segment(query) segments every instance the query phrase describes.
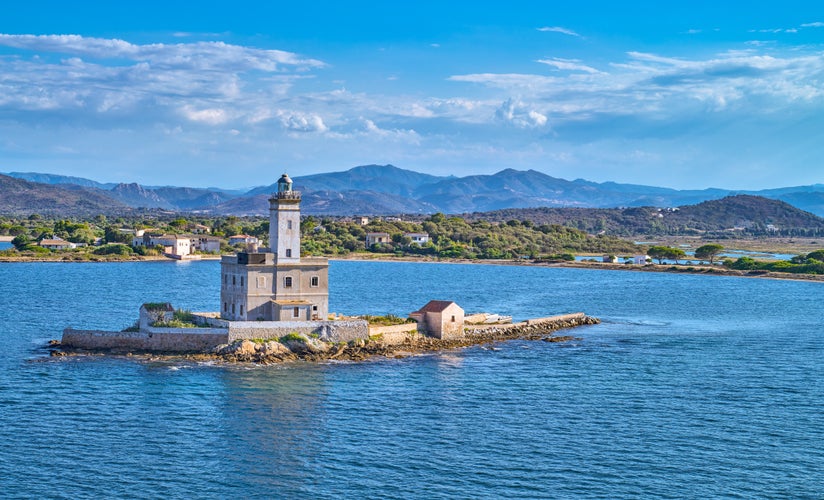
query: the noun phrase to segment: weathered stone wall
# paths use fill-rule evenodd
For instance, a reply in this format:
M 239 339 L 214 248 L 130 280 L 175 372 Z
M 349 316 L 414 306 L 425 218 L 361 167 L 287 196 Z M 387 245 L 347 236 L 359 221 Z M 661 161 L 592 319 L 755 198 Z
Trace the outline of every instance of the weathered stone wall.
M 67 347 L 92 350 L 137 351 L 185 352 L 204 351 L 209 351 L 218 345 L 227 343 L 229 333 L 225 330 L 197 329 L 161 329 L 166 331 L 159 333 L 146 331 L 136 332 L 113 332 L 105 331 L 64 329 L 61 344 Z
M 364 320 L 343 320 L 339 321 L 289 321 L 267 322 L 256 321 L 246 322 L 229 322 L 229 342 L 242 339 L 269 338 L 279 338 L 290 333 L 301 333 L 307 335 L 316 335 L 321 340 L 328 342 L 346 342 L 358 339 L 367 339 L 369 335 L 368 323 Z
M 584 313 L 569 314 L 533 319 L 517 323 L 510 324 L 488 325 L 473 325 L 465 327 L 465 333 L 469 336 L 473 335 L 486 336 L 500 334 L 509 336 L 516 335 L 525 335 L 547 333 L 558 329 L 597 323 L 598 321 L 585 315 Z
M 395 333 L 418 332 L 418 323 L 404 323 L 404 324 L 385 326 L 369 326 L 369 336 L 382 335 L 390 335 Z

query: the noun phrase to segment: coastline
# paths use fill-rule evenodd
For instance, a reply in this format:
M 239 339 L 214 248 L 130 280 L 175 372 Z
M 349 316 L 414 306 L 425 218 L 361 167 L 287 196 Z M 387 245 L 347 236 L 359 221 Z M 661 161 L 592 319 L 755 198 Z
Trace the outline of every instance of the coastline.
M 334 257 L 328 260 L 333 261 L 415 262 L 424 263 L 490 265 L 591 269 L 618 271 L 650 272 L 684 274 L 693 274 L 715 276 L 727 276 L 747 278 L 761 278 L 800 281 L 824 282 L 824 275 L 784 273 L 771 271 L 745 271 L 729 269 L 717 266 L 709 266 L 657 264 L 638 265 L 632 264 L 616 264 L 595 262 L 573 261 L 545 262 L 534 262 L 529 260 L 457 259 L 443 259 L 396 257 L 385 256 L 376 258 L 354 256 L 350 257 Z
M 327 256 L 330 261 L 397 262 L 488 265 L 545 267 L 591 269 L 619 271 L 649 272 L 754 278 L 761 278 L 782 280 L 824 282 L 824 275 L 785 273 L 770 271 L 745 271 L 729 269 L 717 266 L 654 264 L 642 265 L 577 261 L 537 262 L 529 260 L 501 259 L 466 259 L 419 257 L 407 256 L 401 257 L 377 254 L 350 254 L 346 256 Z M 178 262 L 188 262 L 200 260 L 209 261 L 220 260 L 221 255 L 203 255 L 200 259 L 178 260 L 162 256 L 95 256 L 89 259 L 72 259 L 65 255 L 51 258 L 44 258 L 40 256 L 32 256 L 0 257 L 0 263 L 52 262 L 59 263 Z
M 47 347 L 51 357 L 111 355 L 153 361 L 175 361 L 212 362 L 230 364 L 245 363 L 266 365 L 290 362 L 364 361 L 374 358 L 390 358 L 399 359 L 431 352 L 439 352 L 512 340 L 526 340 L 552 342 L 567 342 L 582 339 L 571 335 L 555 335 L 555 332 L 585 326 L 599 324 L 600 319 L 580 313 L 510 324 L 490 325 L 467 325 L 465 334 L 462 338 L 440 339 L 417 333 L 390 336 L 378 335 L 370 338 L 337 343 L 319 341 L 313 338 L 291 339 L 282 343 L 273 339 L 266 341 L 239 340 L 230 344 L 218 346 L 209 352 L 166 352 L 107 349 L 86 350 L 62 346 L 58 340 L 50 341 Z

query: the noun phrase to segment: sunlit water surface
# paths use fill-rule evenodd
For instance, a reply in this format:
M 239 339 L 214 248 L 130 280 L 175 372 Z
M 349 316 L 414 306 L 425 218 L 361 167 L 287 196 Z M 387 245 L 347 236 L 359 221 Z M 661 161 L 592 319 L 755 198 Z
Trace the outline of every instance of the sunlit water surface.
M 406 314 L 432 299 L 453 299 L 468 311 L 490 311 L 524 318 L 579 311 L 603 318 L 602 324 L 573 331 L 581 340 L 568 343 L 509 341 L 492 350 L 476 347 L 397 360 L 259 367 L 140 361 L 99 357 L 49 358 L 41 347 L 67 327 L 119 329 L 132 323 L 142 301 L 167 301 L 191 310 L 217 310 L 220 268 L 218 262 L 159 263 L 0 263 L 0 334 L 5 349 L 0 362 L 0 494 L 5 498 L 177 498 L 504 497 L 701 498 L 722 496 L 820 498 L 824 489 L 824 327 L 824 284 L 708 276 L 500 266 L 396 263 L 332 262 L 330 309 L 344 313 Z

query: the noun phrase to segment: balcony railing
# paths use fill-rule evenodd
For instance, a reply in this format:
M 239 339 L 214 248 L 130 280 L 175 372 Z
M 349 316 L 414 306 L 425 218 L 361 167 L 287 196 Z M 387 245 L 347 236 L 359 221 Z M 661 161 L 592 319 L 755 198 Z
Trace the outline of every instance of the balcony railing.
M 278 199 L 284 199 L 301 200 L 301 191 L 284 191 L 282 192 L 273 193 L 273 196 Z

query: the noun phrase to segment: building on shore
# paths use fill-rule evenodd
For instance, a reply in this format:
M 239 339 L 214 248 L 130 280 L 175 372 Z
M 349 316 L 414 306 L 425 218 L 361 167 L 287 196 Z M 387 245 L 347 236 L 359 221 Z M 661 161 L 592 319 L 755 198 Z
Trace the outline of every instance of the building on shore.
M 391 242 L 391 237 L 389 233 L 381 232 L 367 232 L 365 239 L 365 245 L 367 249 L 372 247 L 374 245 L 380 245 L 387 244 Z
M 292 180 L 285 174 L 277 181 L 277 191 L 270 199 L 270 248 L 255 252 L 240 252 L 235 255 L 223 256 L 221 262 L 221 303 L 220 318 L 232 321 L 300 321 L 325 320 L 328 315 L 328 260 L 324 258 L 300 258 L 300 209 L 301 193 L 292 189 Z

